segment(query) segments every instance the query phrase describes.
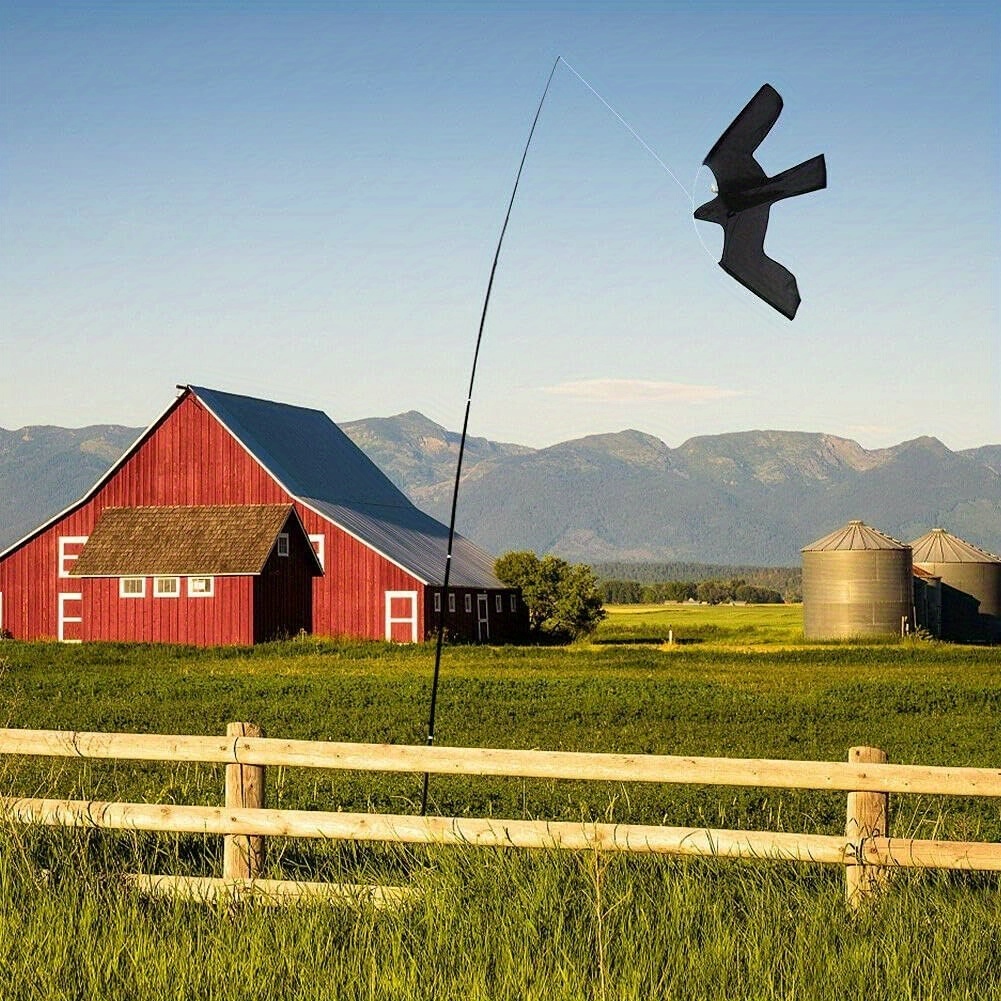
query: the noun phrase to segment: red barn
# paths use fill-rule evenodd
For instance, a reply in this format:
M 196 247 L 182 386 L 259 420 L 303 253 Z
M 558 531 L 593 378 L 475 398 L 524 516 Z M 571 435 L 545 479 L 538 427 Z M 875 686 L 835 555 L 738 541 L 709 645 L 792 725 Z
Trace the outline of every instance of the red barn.
M 200 645 L 245 644 L 300 633 L 413 642 L 426 638 L 436 626 L 446 558 L 448 528 L 417 509 L 327 416 L 319 411 L 189 386 L 82 499 L 0 554 L 0 629 L 19 639 L 100 640 L 190 643 Z M 524 638 L 527 619 L 518 590 L 507 588 L 493 575 L 493 558 L 459 535 L 455 537 L 445 624 L 452 636 L 476 642 L 512 642 Z

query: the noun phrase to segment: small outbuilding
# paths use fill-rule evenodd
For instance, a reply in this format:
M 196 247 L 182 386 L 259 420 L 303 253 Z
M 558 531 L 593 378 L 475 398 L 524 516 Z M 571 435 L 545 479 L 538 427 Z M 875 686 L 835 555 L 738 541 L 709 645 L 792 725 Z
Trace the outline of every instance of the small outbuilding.
M 860 636 L 899 635 L 913 625 L 913 595 L 911 547 L 867 525 L 862 520 L 855 520 L 802 549 L 803 573 L 804 636 L 808 639 L 847 639 Z
M 941 528 L 935 528 L 911 543 L 914 566 L 941 579 L 941 638 L 958 642 L 987 643 L 1001 642 L 1001 559 Z

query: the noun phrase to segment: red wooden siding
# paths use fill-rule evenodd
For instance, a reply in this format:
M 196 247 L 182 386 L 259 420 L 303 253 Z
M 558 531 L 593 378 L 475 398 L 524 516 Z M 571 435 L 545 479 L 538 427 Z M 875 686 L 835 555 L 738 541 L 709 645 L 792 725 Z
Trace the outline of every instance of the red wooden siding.
M 312 558 L 308 542 L 291 514 L 283 530 L 289 534 L 289 552 L 287 556 L 278 555 L 277 545 L 272 551 L 260 575 L 253 579 L 254 621 L 253 642 L 262 642 L 295 636 L 302 631 L 309 633 L 313 628 L 312 600 L 313 576 L 311 568 Z
M 324 536 L 324 577 L 315 579 L 313 596 L 314 632 L 321 635 L 338 636 L 358 636 L 376 639 L 385 639 L 385 593 L 391 591 L 418 591 L 418 639 L 424 635 L 423 611 L 423 584 L 411 575 L 311 510 L 298 503 L 296 507 L 308 534 Z
M 449 612 L 446 602 L 445 625 L 447 633 L 467 638 L 473 641 L 497 644 L 524 642 L 528 632 L 527 610 L 518 592 L 506 591 L 449 588 L 455 599 L 455 612 Z M 424 600 L 424 620 L 428 625 L 422 636 L 430 638 L 437 628 L 439 614 L 435 609 L 435 596 L 437 589 L 428 588 Z M 481 623 L 480 601 L 485 597 L 487 613 L 485 622 Z M 501 611 L 497 610 L 497 597 L 501 597 Z M 512 611 L 511 603 L 512 595 L 516 605 Z M 470 611 L 465 609 L 468 596 Z
M 249 644 L 253 642 L 253 578 L 248 576 L 215 577 L 213 597 L 189 597 L 186 578 L 180 578 L 178 597 L 158 597 L 153 592 L 153 578 L 147 578 L 145 598 L 120 598 L 118 578 L 83 578 L 78 581 L 84 596 L 82 640 L 126 639 L 133 642 L 168 642 L 202 646 L 215 645 Z

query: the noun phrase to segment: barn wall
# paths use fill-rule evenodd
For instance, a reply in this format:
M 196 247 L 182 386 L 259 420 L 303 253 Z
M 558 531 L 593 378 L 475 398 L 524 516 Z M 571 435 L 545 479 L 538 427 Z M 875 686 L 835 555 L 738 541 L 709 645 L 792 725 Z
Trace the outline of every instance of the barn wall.
M 297 509 L 309 536 L 323 536 L 324 577 L 315 579 L 313 597 L 314 632 L 321 635 L 340 636 L 358 636 L 375 639 L 385 639 L 386 592 L 413 591 L 417 593 L 418 613 L 418 639 L 424 635 L 423 606 L 424 585 L 418 580 L 303 505 L 297 504 Z
M 447 635 L 470 642 L 488 642 L 492 644 L 519 643 L 526 639 L 528 628 L 527 611 L 519 593 L 511 591 L 455 588 L 449 587 L 450 593 L 456 595 L 455 612 L 450 612 L 445 604 L 445 625 Z M 441 589 L 428 589 L 425 604 L 424 616 L 427 626 L 424 636 L 429 638 L 436 633 L 439 613 L 434 610 L 435 592 Z M 486 598 L 486 623 L 482 623 L 481 598 Z M 515 599 L 515 610 L 510 609 L 512 594 Z M 470 598 L 470 610 L 466 611 L 466 597 Z M 500 597 L 500 612 L 496 607 Z
M 311 570 L 312 557 L 307 542 L 291 515 L 283 530 L 289 534 L 289 555 L 284 557 L 278 555 L 276 546 L 272 551 L 260 575 L 253 580 L 254 617 L 253 642 L 263 642 L 295 636 L 301 632 L 312 633 L 313 625 L 312 603 L 313 577 Z
M 175 597 L 154 597 L 152 578 L 147 578 L 145 598 L 120 598 L 118 578 L 86 578 L 81 580 L 83 620 L 80 638 L 84 640 L 115 640 L 132 642 L 175 643 L 203 646 L 222 645 L 248 645 L 253 642 L 253 578 L 247 576 L 215 577 L 213 597 L 188 597 L 186 578 L 181 578 L 179 596 Z

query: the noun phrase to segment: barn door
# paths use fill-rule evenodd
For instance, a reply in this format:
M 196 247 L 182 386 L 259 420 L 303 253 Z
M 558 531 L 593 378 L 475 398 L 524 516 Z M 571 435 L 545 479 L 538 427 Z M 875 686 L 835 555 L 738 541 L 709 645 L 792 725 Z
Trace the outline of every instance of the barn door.
M 417 617 L 418 595 L 416 591 L 386 591 L 385 596 L 385 639 L 390 642 L 408 643 L 417 642 L 418 636 L 418 621 Z
M 83 597 L 82 593 L 70 592 L 60 592 L 56 595 L 58 600 L 57 617 L 57 638 L 60 642 L 75 643 L 82 642 L 82 613 Z
M 484 643 L 489 641 L 490 637 L 489 632 L 489 608 L 488 595 L 480 593 L 477 597 L 477 636 L 478 642 Z

